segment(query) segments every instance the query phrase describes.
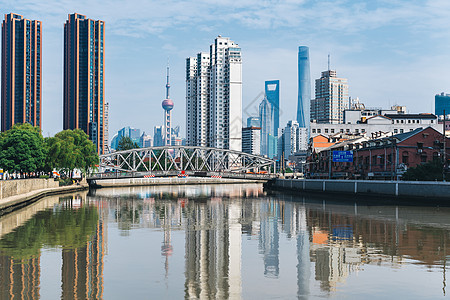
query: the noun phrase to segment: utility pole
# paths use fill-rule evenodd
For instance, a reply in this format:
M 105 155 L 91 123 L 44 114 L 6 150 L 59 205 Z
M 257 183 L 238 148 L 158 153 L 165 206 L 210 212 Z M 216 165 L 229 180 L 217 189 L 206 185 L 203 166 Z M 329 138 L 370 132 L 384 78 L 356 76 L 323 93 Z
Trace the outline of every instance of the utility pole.
M 442 174 L 443 182 L 446 182 L 445 177 L 446 159 L 446 128 L 445 128 L 446 123 L 446 119 L 445 108 L 443 111 L 444 116 L 443 121 L 443 165 Z

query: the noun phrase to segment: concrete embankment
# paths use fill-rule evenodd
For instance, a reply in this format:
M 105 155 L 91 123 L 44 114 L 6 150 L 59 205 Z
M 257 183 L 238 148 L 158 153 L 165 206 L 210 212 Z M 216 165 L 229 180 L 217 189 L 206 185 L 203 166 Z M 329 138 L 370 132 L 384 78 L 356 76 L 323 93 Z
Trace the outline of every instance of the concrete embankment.
M 117 187 L 140 186 L 170 185 L 187 185 L 210 184 L 232 184 L 255 183 L 262 183 L 258 180 L 244 179 L 237 179 L 215 178 L 190 177 L 184 178 L 175 178 L 165 177 L 163 178 L 139 178 L 117 179 L 109 179 L 95 180 L 95 182 L 91 182 L 89 186 L 96 188 Z
M 423 198 L 450 199 L 450 182 L 427 182 L 405 181 L 373 181 L 351 180 L 331 180 L 309 179 L 273 179 L 264 186 L 269 189 L 284 190 L 312 192 L 332 193 L 364 195 L 369 195 L 373 196 L 382 195 L 396 197 Z
M 81 190 L 88 189 L 88 185 L 84 183 L 80 185 L 75 185 L 60 187 L 58 182 L 51 179 L 23 179 L 19 180 L 15 180 L 1 181 L 0 214 L 1 215 L 26 205 L 46 196 L 58 194 L 62 194 Z

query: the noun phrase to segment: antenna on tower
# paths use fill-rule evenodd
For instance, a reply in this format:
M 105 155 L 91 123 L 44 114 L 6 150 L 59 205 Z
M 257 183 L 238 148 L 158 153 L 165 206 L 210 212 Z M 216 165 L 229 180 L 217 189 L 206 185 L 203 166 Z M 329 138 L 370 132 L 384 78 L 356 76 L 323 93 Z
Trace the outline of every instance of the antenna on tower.
M 330 71 L 330 54 L 328 54 L 328 71 Z
M 169 99 L 169 91 L 170 87 L 169 80 L 169 58 L 168 56 L 167 63 L 167 76 L 166 91 L 166 99 Z

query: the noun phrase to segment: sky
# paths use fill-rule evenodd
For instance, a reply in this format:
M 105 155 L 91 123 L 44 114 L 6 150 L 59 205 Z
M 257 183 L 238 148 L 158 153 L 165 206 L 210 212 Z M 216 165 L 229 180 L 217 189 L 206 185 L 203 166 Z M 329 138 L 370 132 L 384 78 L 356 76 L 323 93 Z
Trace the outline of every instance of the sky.
M 0 0 L 1 14 L 16 13 L 28 18 L 43 21 L 42 128 L 44 136 L 51 136 L 62 130 L 63 96 L 63 26 L 69 13 L 81 13 L 89 18 L 103 20 L 106 24 L 105 56 L 106 98 L 110 105 L 109 130 L 110 138 L 123 126 L 132 126 L 153 135 L 153 127 L 163 123 L 163 111 L 161 103 L 165 96 L 165 75 L 168 58 L 170 63 L 171 97 L 175 104 L 173 111 L 173 125 L 180 125 L 184 135 L 185 119 L 185 59 L 201 51 L 209 51 L 209 46 L 218 35 L 229 37 L 242 48 L 243 70 L 243 118 L 256 113 L 266 80 L 280 80 L 280 126 L 296 118 L 297 100 L 297 46 L 309 46 L 310 52 L 312 91 L 314 82 L 327 67 L 327 55 L 331 56 L 331 69 L 337 70 L 338 77 L 348 78 L 349 94 L 352 98 L 358 97 L 368 107 L 389 107 L 394 104 L 406 105 L 409 113 L 434 112 L 434 94 L 450 91 L 450 21 L 450 1 L 446 0 L 332 0 L 328 1 L 314 0 L 220 0 L 181 1 L 177 0 L 154 1 L 150 0 L 106 1 L 80 0 L 76 1 L 58 0 L 33 1 L 25 0 Z

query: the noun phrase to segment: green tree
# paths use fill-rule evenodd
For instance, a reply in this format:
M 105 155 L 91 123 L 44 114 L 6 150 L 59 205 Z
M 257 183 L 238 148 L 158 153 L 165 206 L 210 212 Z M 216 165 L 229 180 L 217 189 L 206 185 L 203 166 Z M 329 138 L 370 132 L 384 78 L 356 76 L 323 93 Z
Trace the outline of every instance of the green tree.
M 410 168 L 403 175 L 401 180 L 412 181 L 442 181 L 443 167 L 443 163 L 438 159 L 416 166 L 418 167 Z
M 119 141 L 118 144 L 117 151 L 128 150 L 139 148 L 140 148 L 138 144 L 134 142 L 133 142 L 131 138 L 126 136 L 122 136 Z
M 0 135 L 0 167 L 11 172 L 32 172 L 41 171 L 44 169 L 46 154 L 46 149 L 43 136 L 39 128 L 26 123 L 27 124 L 16 124 L 9 130 Z
M 85 174 L 87 174 L 91 168 L 98 164 L 99 160 L 95 145 L 88 138 L 87 134 L 83 131 L 79 129 L 73 130 L 65 130 L 58 133 L 53 137 L 45 139 L 48 149 L 48 156 L 47 165 L 51 168 L 55 168 L 66 171 L 67 173 L 76 168 L 80 169 Z

